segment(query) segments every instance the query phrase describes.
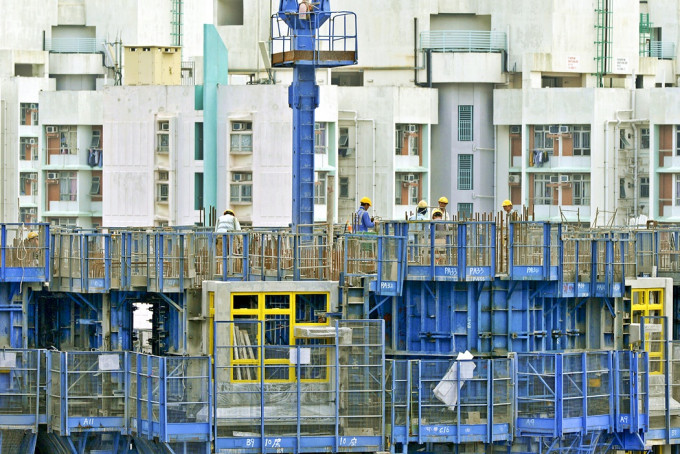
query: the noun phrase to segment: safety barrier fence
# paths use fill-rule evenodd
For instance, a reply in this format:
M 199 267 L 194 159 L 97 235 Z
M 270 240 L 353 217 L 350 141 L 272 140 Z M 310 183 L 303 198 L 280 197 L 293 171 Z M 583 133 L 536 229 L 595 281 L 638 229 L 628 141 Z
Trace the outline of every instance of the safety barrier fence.
M 384 429 L 384 330 L 382 321 L 342 320 L 325 327 L 304 327 L 293 343 L 285 334 L 290 329 L 283 318 L 272 317 L 271 321 L 246 320 L 215 322 L 215 450 L 259 453 L 279 450 L 301 452 L 382 451 Z
M 680 279 L 680 228 L 663 228 L 644 230 L 608 229 L 578 229 L 566 224 L 518 221 L 499 231 L 492 221 L 386 221 L 378 234 L 357 234 L 329 233 L 326 225 L 304 226 L 296 233 L 288 229 L 239 231 L 219 234 L 203 229 L 180 228 L 168 230 L 114 229 L 91 231 L 52 229 L 46 224 L 0 224 L 0 282 L 50 282 L 51 287 L 60 291 L 103 293 L 113 289 L 176 292 L 200 287 L 205 280 L 341 280 L 341 274 L 346 277 L 345 284 L 357 284 L 361 277 L 370 276 L 376 292 L 399 296 L 403 280 L 448 281 L 489 281 L 500 275 L 512 280 L 555 281 L 561 297 L 622 296 L 626 277 L 655 275 Z
M 463 443 L 511 441 L 513 437 L 514 396 L 513 383 L 513 358 L 493 359 L 421 360 L 390 360 L 387 364 L 387 416 L 390 420 L 389 436 L 392 444 L 427 443 Z
M 40 386 L 39 382 L 41 374 L 40 350 L 11 349 L 2 349 L 0 353 L 0 430 L 15 429 L 29 430 L 37 433 L 39 421 Z
M 272 66 L 290 66 L 293 62 L 300 61 L 312 63 L 318 67 L 327 67 L 353 65 L 356 61 L 358 48 L 356 15 L 351 12 L 344 11 L 299 13 L 297 11 L 284 14 L 275 14 L 271 16 L 270 41 L 269 45 L 272 58 Z M 294 28 L 288 27 L 290 22 L 304 25 Z
M 81 432 L 118 432 L 169 443 L 183 441 L 210 441 L 212 424 L 211 363 L 208 357 L 162 357 L 130 352 L 69 352 L 47 351 L 47 410 L 49 429 L 63 436 Z

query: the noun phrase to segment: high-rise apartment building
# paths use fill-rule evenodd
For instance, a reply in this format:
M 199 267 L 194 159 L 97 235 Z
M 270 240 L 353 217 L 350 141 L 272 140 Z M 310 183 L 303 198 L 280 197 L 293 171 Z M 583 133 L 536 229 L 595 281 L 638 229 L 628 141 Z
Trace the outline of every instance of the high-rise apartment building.
M 578 0 L 570 2 L 465 0 L 443 1 L 348 0 L 332 5 L 357 15 L 358 65 L 316 72 L 321 96 L 315 126 L 315 220 L 347 222 L 362 196 L 372 197 L 374 214 L 384 218 L 404 218 L 422 198 L 432 206 L 441 195 L 448 197 L 450 212 L 494 211 L 506 197 L 540 219 L 620 224 L 644 216 L 662 221 L 680 220 L 680 113 L 677 88 L 678 2 L 655 0 Z M 0 213 L 4 221 L 47 221 L 64 225 L 183 225 L 201 221 L 206 188 L 216 194 L 214 206 L 218 213 L 230 206 L 245 223 L 267 226 L 288 225 L 291 217 L 292 114 L 286 97 L 293 70 L 270 68 L 270 18 L 278 9 L 278 1 L 206 0 L 184 8 L 180 25 L 174 12 L 181 0 L 109 3 L 52 0 L 1 6 L 8 27 L 1 28 L 0 71 L 2 182 Z M 216 128 L 204 128 L 202 89 L 204 68 L 214 64 L 212 54 L 203 56 L 203 23 L 213 24 L 227 51 L 228 83 L 217 86 Z M 217 180 L 204 176 L 204 135 L 211 134 Z

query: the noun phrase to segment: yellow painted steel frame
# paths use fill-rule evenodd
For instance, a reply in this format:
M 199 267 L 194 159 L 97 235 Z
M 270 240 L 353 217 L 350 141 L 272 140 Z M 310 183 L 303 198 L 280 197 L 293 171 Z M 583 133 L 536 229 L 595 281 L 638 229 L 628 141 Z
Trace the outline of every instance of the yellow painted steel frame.
M 664 316 L 664 288 L 641 288 L 641 289 L 631 289 L 631 323 L 640 323 L 643 316 Z M 664 355 L 662 343 L 656 342 L 650 342 L 651 333 L 645 333 L 645 339 L 650 361 L 650 374 L 657 375 L 663 373 L 663 367 Z M 651 364 L 659 365 L 652 370 Z M 665 339 L 666 333 L 663 333 Z
M 326 292 L 271 292 L 253 293 L 247 292 L 245 293 L 231 293 L 231 303 L 230 320 L 237 322 L 245 318 L 235 318 L 235 316 L 250 316 L 249 320 L 266 321 L 268 316 L 275 315 L 281 315 L 288 316 L 290 321 L 289 328 L 289 347 L 293 347 L 297 344 L 294 332 L 296 326 L 305 326 L 310 327 L 329 326 L 329 319 L 319 323 L 299 323 L 295 322 L 296 306 L 296 295 L 324 295 L 326 299 L 325 313 L 329 310 L 330 293 Z M 230 354 L 231 365 L 236 366 L 232 368 L 232 381 L 240 383 L 258 383 L 261 379 L 260 358 L 246 359 L 234 358 L 234 347 Z M 289 366 L 288 379 L 266 379 L 266 383 L 288 383 L 296 381 L 296 367 L 289 359 L 281 358 L 267 359 L 265 354 L 264 362 L 265 368 L 270 365 L 276 365 Z M 266 309 L 265 298 L 270 295 L 283 296 L 289 296 L 289 308 Z M 254 296 L 257 295 L 257 308 L 247 309 L 240 309 L 234 308 L 234 298 L 240 296 Z M 255 366 L 257 371 L 256 378 L 252 380 L 235 378 L 235 372 L 237 366 Z M 300 381 L 305 383 L 322 382 L 327 382 L 330 376 L 327 366 L 324 379 L 301 379 Z M 259 328 L 256 337 L 257 341 L 256 346 L 261 346 L 263 342 Z M 326 349 L 326 366 L 330 360 L 329 349 Z M 233 324 L 229 332 L 230 339 L 234 339 Z

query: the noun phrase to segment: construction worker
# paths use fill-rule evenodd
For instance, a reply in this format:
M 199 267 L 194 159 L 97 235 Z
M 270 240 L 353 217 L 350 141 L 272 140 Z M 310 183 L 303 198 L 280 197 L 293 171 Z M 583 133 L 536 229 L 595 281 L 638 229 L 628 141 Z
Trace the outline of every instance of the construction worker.
M 432 211 L 432 213 L 431 217 L 432 221 L 439 221 L 443 220 L 443 215 L 442 211 L 438 208 Z
M 357 232 L 366 232 L 370 229 L 374 228 L 376 224 L 373 217 L 368 214 L 368 210 L 372 204 L 371 199 L 367 197 L 360 198 L 360 206 L 356 213 L 356 224 L 357 226 L 355 230 Z
M 32 231 L 27 234 L 27 239 L 23 241 L 20 248 L 17 252 L 18 258 L 22 267 L 36 267 L 40 266 L 40 259 L 39 236 L 38 232 Z
M 512 218 L 516 217 L 517 213 L 514 209 L 513 211 L 513 206 L 512 202 L 508 199 L 507 199 L 502 202 L 502 208 L 508 218 Z
M 446 208 L 449 202 L 447 198 L 448 197 L 443 196 L 438 199 L 439 209 L 441 211 L 442 215 L 442 220 L 448 221 L 450 220 L 450 216 Z
M 218 221 L 215 229 L 215 233 L 226 233 L 230 231 L 240 231 L 241 227 L 239 222 L 234 213 L 232 209 L 228 209 L 224 211 L 223 215 L 218 218 Z
M 410 221 L 414 221 L 427 220 L 427 212 L 428 206 L 426 200 L 422 200 L 418 202 L 417 207 L 416 213 L 415 215 L 411 215 L 409 219 Z

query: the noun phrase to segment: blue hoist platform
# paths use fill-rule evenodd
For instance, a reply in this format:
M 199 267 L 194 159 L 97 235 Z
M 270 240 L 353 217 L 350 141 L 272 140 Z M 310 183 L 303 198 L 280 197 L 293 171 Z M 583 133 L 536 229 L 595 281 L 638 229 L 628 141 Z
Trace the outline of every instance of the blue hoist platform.
M 329 0 L 314 2 L 291 0 L 281 0 L 278 14 L 272 15 L 271 44 L 270 53 L 273 67 L 292 67 L 294 71 L 293 81 L 289 89 L 289 105 L 293 110 L 292 223 L 293 229 L 301 225 L 311 225 L 314 221 L 314 158 L 315 110 L 319 103 L 319 87 L 316 83 L 315 74 L 316 67 L 325 68 L 352 65 L 357 63 L 356 15 L 350 12 L 331 12 Z

